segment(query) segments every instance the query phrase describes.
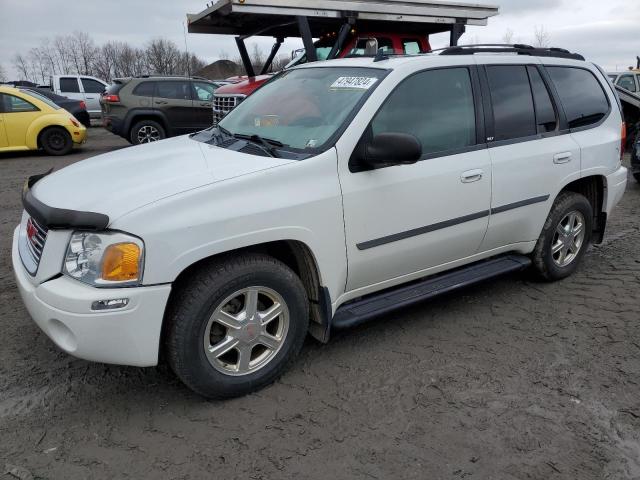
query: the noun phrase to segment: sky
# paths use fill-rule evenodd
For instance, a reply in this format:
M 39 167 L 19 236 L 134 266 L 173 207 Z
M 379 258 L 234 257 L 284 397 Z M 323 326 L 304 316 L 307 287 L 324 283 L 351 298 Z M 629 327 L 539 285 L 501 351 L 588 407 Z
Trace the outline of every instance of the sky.
M 186 13 L 198 13 L 206 7 L 207 0 L 82 0 L 70 3 L 65 0 L 0 0 L 0 46 L 0 63 L 9 78 L 18 76 L 11 60 L 16 53 L 26 54 L 30 48 L 38 46 L 45 39 L 78 31 L 88 32 L 98 45 L 110 40 L 126 41 L 133 45 L 142 46 L 152 38 L 167 37 L 184 49 Z M 589 60 L 599 64 L 607 70 L 623 70 L 634 64 L 636 56 L 640 54 L 640 0 L 474 0 L 500 6 L 500 15 L 489 19 L 489 25 L 485 27 L 470 27 L 460 43 L 500 43 L 508 29 L 514 32 L 514 42 L 533 43 L 535 27 L 544 27 L 549 34 L 552 46 L 562 47 L 582 54 Z M 216 61 L 224 51 L 232 58 L 237 56 L 233 37 L 196 34 L 187 34 L 186 39 L 189 50 L 208 62 Z M 431 39 L 433 48 L 447 46 L 448 36 L 440 34 Z M 283 51 L 288 52 L 301 46 L 300 40 L 290 39 L 285 42 Z M 256 41 L 266 53 L 270 49 L 273 39 L 257 37 Z

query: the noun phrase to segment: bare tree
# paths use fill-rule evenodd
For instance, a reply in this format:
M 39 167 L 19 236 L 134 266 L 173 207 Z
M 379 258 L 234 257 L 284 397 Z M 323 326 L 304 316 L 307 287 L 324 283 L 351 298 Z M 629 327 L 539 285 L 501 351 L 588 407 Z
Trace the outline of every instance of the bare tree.
M 511 29 L 507 29 L 504 34 L 502 38 L 502 43 L 510 45 L 514 43 L 514 31 Z
M 169 40 L 161 38 L 158 38 L 151 41 L 148 45 L 146 51 L 149 68 L 154 74 L 168 75 L 177 74 L 180 53 L 175 43 Z
M 535 26 L 534 31 L 534 46 L 540 48 L 548 48 L 551 43 L 551 38 L 549 33 L 544 25 L 540 26 Z
M 97 50 L 93 41 L 86 32 L 75 31 L 72 37 L 74 44 L 74 51 L 77 51 L 76 58 L 77 56 L 76 64 L 79 74 L 90 75 L 92 65 L 97 54 Z
M 4 69 L 1 63 L 0 66 L 0 83 L 7 81 L 6 74 Z
M 53 48 L 55 49 L 56 55 L 59 65 L 59 73 L 74 73 L 74 65 L 72 57 L 73 40 L 68 36 L 56 36 L 53 41 Z
M 20 54 L 16 54 L 13 58 L 13 64 L 15 68 L 18 72 L 21 80 L 30 80 L 31 77 L 30 72 L 29 64 L 27 58 Z

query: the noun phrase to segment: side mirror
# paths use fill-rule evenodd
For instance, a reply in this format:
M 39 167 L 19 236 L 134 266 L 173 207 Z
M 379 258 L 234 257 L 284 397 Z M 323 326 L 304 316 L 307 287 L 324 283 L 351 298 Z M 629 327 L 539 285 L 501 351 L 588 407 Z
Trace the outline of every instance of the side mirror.
M 419 140 L 414 136 L 409 134 L 388 132 L 375 135 L 373 138 L 362 145 L 358 157 L 358 162 L 363 167 L 371 169 L 380 168 L 396 165 L 404 165 L 413 164 L 420 160 L 422 156 L 422 146 Z

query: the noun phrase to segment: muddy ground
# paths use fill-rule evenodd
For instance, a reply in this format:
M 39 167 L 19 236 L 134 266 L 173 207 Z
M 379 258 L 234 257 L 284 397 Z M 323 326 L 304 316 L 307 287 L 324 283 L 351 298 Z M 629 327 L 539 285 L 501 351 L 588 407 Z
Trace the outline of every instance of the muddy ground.
M 613 219 L 604 245 L 593 248 L 575 277 L 556 284 L 535 283 L 525 274 L 508 277 L 384 317 L 371 324 L 337 335 L 324 347 L 309 339 L 296 365 L 281 380 L 257 394 L 226 402 L 207 402 L 190 392 L 164 367 L 141 369 L 87 363 L 60 352 L 34 325 L 20 302 L 9 265 L 11 234 L 20 217 L 20 189 L 25 177 L 127 144 L 95 127 L 85 148 L 63 159 L 34 155 L 0 156 L 0 315 L 2 338 L 0 350 L 0 478 L 87 479 L 197 479 L 201 478 L 294 479 L 639 479 L 640 471 L 640 187 L 633 180 Z

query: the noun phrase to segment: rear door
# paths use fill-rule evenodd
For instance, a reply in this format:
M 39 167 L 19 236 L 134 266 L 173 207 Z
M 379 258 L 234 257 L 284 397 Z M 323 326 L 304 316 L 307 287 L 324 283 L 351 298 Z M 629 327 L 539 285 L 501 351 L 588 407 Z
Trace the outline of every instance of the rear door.
M 193 107 L 191 82 L 187 80 L 173 80 L 169 81 L 157 81 L 153 103 L 155 108 L 164 113 L 171 131 L 172 135 L 178 135 L 198 130 L 198 117 L 196 112 Z
M 81 100 L 84 101 L 84 95 L 80 87 L 79 78 L 71 76 L 69 77 L 60 77 L 58 80 L 59 93 L 63 96 L 77 100 Z
M 489 104 L 485 110 L 489 113 L 487 120 L 488 139 L 493 173 L 493 190 L 489 228 L 481 250 L 487 251 L 507 246 L 536 241 L 561 185 L 580 178 L 580 148 L 563 126 L 564 120 L 562 110 L 553 102 L 552 87 L 544 69 L 535 65 L 488 65 L 483 67 L 483 84 Z
M 192 81 L 193 89 L 193 95 L 194 109 L 197 115 L 198 127 L 204 129 L 213 125 L 213 94 L 218 85 L 206 82 Z
M 91 78 L 83 77 L 80 79 L 84 95 L 84 99 L 89 113 L 92 117 L 100 116 L 101 112 L 100 101 L 100 96 L 105 90 L 107 86 L 101 82 Z

